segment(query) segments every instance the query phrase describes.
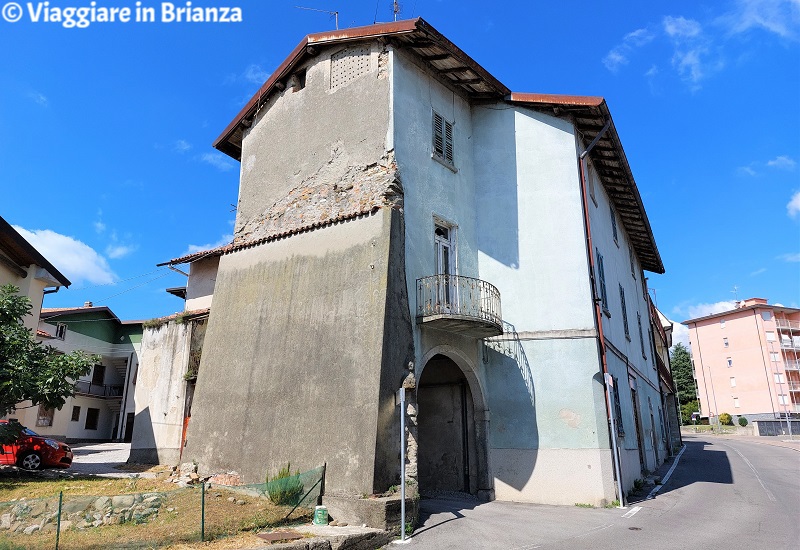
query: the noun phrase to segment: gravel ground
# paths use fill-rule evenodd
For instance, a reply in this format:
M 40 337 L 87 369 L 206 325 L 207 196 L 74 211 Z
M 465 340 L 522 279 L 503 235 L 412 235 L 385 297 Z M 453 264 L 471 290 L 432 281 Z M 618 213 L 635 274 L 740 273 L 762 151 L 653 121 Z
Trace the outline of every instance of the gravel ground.
M 146 472 L 140 473 L 119 470 L 114 467 L 126 463 L 130 450 L 130 443 L 95 443 L 91 444 L 76 444 L 72 446 L 74 457 L 72 466 L 66 471 L 75 474 L 91 474 L 100 476 L 121 478 L 130 477 L 155 477 L 155 474 Z

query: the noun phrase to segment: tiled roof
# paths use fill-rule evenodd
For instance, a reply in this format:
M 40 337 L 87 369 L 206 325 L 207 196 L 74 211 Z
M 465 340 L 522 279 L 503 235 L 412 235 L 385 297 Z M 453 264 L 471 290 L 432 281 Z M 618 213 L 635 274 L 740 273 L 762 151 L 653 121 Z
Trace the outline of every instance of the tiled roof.
M 257 239 L 251 241 L 238 243 L 234 242 L 227 245 L 204 251 L 197 252 L 170 260 L 170 261 L 158 264 L 156 266 L 176 265 L 194 262 L 204 258 L 218 256 L 270 242 L 315 229 L 325 227 L 350 220 L 373 214 L 379 210 L 377 206 L 365 210 L 351 213 L 323 221 L 313 223 L 300 227 L 276 233 Z

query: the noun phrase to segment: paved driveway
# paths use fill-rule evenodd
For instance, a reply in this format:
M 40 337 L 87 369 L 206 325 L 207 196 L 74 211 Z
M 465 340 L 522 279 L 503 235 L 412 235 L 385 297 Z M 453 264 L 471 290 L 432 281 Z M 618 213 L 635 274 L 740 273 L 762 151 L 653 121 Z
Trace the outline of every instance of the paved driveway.
M 76 444 L 72 446 L 74 457 L 72 465 L 68 472 L 75 474 L 92 474 L 107 477 L 116 477 L 121 478 L 135 476 L 143 477 L 146 475 L 123 471 L 114 468 L 127 462 L 130 450 L 130 443 L 94 443 L 92 444 Z

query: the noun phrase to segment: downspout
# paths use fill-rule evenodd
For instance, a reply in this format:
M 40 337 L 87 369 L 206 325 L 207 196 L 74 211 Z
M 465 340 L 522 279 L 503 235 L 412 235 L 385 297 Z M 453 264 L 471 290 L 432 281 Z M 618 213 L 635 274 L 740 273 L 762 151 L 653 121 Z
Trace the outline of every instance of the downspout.
M 611 394 L 606 380 L 609 376 L 604 339 L 601 305 L 597 289 L 594 250 L 591 231 L 585 170 L 584 165 L 585 159 L 598 142 L 608 130 L 611 124 L 610 117 L 602 128 L 589 145 L 579 156 L 579 174 L 586 245 L 586 250 L 589 267 L 590 282 L 594 306 L 594 321 L 597 338 L 598 351 L 600 355 L 603 375 L 607 417 L 610 426 L 611 448 L 617 481 L 617 489 L 620 508 L 625 506 L 621 472 L 621 460 L 617 453 L 616 431 L 612 410 Z
M 56 293 L 59 291 L 60 287 L 61 286 L 58 286 L 53 289 L 47 289 L 43 290 L 43 295 L 52 294 L 52 293 Z

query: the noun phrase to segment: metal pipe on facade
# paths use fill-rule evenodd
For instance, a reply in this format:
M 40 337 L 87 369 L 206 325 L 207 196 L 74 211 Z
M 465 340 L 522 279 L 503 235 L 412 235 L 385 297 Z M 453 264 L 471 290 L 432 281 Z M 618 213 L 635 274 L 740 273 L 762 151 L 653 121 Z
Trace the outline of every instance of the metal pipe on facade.
M 589 145 L 579 156 L 579 177 L 583 216 L 590 284 L 594 303 L 594 322 L 597 335 L 598 350 L 601 360 L 608 420 L 611 428 L 611 446 L 612 458 L 615 468 L 617 490 L 619 499 L 619 507 L 623 508 L 625 504 L 621 475 L 621 458 L 618 454 L 617 444 L 616 421 L 613 412 L 612 398 L 609 388 L 609 380 L 611 376 L 608 371 L 604 339 L 600 299 L 596 288 L 594 250 L 591 232 L 584 162 L 587 156 L 611 126 L 611 119 L 609 118 L 601 130 L 595 137 Z

